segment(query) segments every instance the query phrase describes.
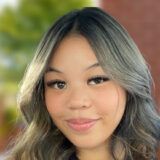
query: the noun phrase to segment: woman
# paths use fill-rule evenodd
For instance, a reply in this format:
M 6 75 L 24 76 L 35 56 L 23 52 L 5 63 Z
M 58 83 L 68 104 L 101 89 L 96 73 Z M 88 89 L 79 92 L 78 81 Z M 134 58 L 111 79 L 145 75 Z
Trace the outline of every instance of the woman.
M 160 117 L 156 110 L 151 93 L 152 79 L 147 65 L 140 52 L 131 38 L 123 27 L 109 15 L 98 8 L 93 7 L 89 7 L 80 10 L 76 10 L 69 13 L 60 18 L 49 30 L 44 36 L 30 65 L 27 70 L 21 85 L 18 102 L 24 118 L 26 122 L 26 128 L 21 138 L 17 141 L 10 157 L 17 160 L 70 160 L 131 160 L 158 160 L 156 155 L 159 146 L 160 132 Z

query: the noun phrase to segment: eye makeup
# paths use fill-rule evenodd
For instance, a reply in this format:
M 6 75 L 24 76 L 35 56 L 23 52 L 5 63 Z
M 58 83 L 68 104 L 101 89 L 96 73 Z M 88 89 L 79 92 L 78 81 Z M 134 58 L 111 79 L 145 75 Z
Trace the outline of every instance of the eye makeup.
M 87 80 L 87 84 L 93 85 L 97 85 L 108 81 L 111 80 L 109 78 L 103 75 L 97 75 L 95 76 L 94 76 L 90 78 Z M 51 88 L 58 89 L 62 89 L 66 88 L 66 82 L 62 80 L 58 79 L 54 79 L 56 80 L 51 80 L 46 83 L 47 86 Z

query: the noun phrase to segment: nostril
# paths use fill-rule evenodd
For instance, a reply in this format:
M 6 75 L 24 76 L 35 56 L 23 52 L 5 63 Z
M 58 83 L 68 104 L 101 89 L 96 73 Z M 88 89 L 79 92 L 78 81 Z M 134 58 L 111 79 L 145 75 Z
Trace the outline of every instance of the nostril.
M 80 109 L 84 109 L 89 107 L 82 105 L 84 106 L 71 106 L 70 109 L 75 110 Z
M 92 104 L 88 101 L 73 101 L 69 104 L 69 108 L 73 110 L 78 109 L 85 109 L 90 107 L 91 105 Z
M 67 103 L 67 107 L 68 105 L 70 109 L 82 109 L 89 108 L 91 105 L 91 99 L 90 94 L 87 89 L 88 88 L 85 88 L 81 85 L 77 85 L 79 86 L 74 86 L 69 92 L 67 99 L 68 99 Z

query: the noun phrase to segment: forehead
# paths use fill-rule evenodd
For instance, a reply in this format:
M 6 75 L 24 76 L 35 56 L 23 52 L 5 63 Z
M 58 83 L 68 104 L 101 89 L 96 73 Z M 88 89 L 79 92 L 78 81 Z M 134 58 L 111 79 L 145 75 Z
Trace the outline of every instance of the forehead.
M 60 43 L 57 48 L 52 55 L 51 59 L 50 60 L 50 66 L 51 64 L 58 65 L 60 63 L 64 63 L 68 62 L 72 63 L 73 61 L 75 65 L 76 63 L 77 62 L 81 62 L 93 64 L 91 63 L 99 61 L 98 60 L 96 57 L 95 53 L 86 38 L 80 35 L 70 35 L 66 37 L 60 42 Z
M 56 73 L 72 75 L 79 75 L 84 73 L 92 69 L 96 69 L 102 72 L 103 72 L 103 70 L 97 58 L 96 57 L 94 52 L 92 48 L 85 37 L 77 35 L 70 35 L 72 36 L 65 37 L 59 45 L 53 54 L 53 55 L 50 60 L 50 62 L 46 70 L 47 73 Z

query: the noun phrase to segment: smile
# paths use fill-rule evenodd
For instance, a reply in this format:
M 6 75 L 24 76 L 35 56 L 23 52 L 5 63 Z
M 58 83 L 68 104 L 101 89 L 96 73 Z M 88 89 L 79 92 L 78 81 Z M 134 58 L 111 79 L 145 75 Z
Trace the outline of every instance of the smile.
M 99 119 L 85 119 L 79 118 L 81 119 L 71 119 L 67 120 L 67 124 L 72 130 L 80 132 L 84 132 L 87 131 L 95 125 Z

